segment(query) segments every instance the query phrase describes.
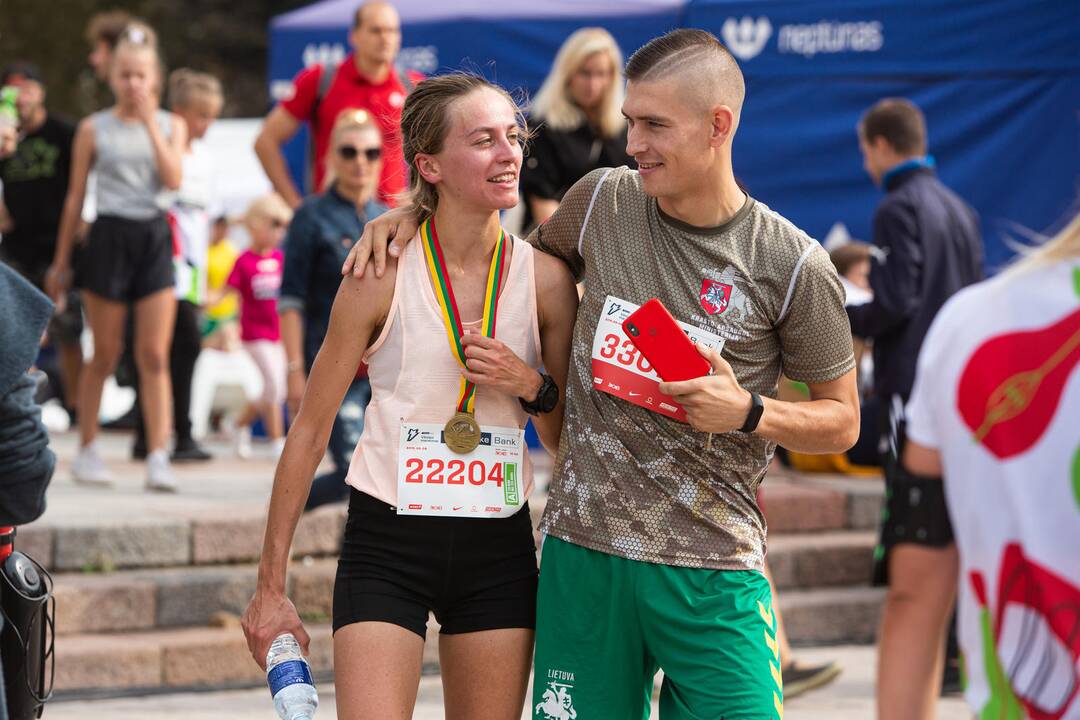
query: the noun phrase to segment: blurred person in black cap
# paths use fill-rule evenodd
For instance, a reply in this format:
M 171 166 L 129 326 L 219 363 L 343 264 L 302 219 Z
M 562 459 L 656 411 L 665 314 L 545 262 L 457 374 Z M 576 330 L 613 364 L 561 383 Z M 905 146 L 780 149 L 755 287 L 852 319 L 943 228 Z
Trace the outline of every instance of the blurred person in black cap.
M 61 213 L 68 185 L 72 146 L 75 128 L 71 121 L 47 110 L 45 102 L 46 90 L 38 67 L 28 62 L 16 62 L 3 69 L 0 85 L 18 88 L 18 142 L 12 155 L 0 161 L 0 180 L 3 186 L 3 198 L 0 204 L 0 258 L 40 289 L 44 290 L 44 275 L 53 257 Z M 65 310 L 54 317 L 49 326 L 49 338 L 57 349 L 59 377 L 50 367 L 44 368 L 56 384 L 63 403 L 74 421 L 79 373 L 83 364 L 79 341 L 83 326 L 81 308 L 77 293 L 71 290 L 68 294 Z

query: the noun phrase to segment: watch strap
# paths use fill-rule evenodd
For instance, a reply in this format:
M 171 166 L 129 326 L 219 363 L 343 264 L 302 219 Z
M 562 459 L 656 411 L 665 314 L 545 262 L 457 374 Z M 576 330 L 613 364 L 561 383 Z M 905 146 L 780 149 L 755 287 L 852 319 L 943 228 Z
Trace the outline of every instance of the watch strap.
M 751 400 L 752 404 L 743 426 L 739 428 L 740 432 L 751 433 L 755 431 L 758 425 L 764 409 L 763 401 L 758 393 L 751 391 Z
M 540 372 L 542 383 L 538 390 L 536 398 L 530 402 L 519 397 L 519 402 L 524 411 L 531 415 L 537 415 L 549 412 L 553 410 L 558 401 L 558 388 L 551 376 Z M 555 402 L 553 403 L 544 402 L 554 394 Z

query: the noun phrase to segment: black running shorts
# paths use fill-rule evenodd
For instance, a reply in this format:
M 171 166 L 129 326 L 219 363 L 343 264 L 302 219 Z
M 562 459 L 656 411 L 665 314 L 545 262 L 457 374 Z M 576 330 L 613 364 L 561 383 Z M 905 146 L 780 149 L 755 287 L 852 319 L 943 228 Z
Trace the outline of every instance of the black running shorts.
M 333 605 L 333 631 L 353 623 L 369 621 L 389 622 L 424 636 L 429 612 L 433 612 L 445 635 L 508 628 L 535 628 L 538 577 L 535 545 L 528 505 L 511 517 L 488 519 L 398 515 L 395 508 L 353 488 L 335 582 Z
M 889 554 L 894 546 L 907 543 L 933 548 L 946 548 L 955 541 L 941 478 L 922 477 L 908 472 L 901 462 L 906 443 L 905 420 L 884 416 L 882 433 L 888 442 L 882 457 L 886 493 L 882 515 L 878 545 L 875 549 L 872 581 L 874 585 L 887 585 Z
M 164 216 L 145 221 L 109 216 L 99 216 L 93 224 L 75 267 L 75 284 L 78 288 L 115 302 L 134 302 L 161 290 L 174 287 L 173 245 L 172 232 Z

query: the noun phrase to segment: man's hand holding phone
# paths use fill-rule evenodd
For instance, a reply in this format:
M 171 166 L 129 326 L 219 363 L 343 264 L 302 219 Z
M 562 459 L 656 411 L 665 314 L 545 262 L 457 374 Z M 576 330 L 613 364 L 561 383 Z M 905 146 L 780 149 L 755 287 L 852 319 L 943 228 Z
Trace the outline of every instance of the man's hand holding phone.
M 739 429 L 743 426 L 752 407 L 752 397 L 750 392 L 740 386 L 730 365 L 719 353 L 701 344 L 696 344 L 697 351 L 709 362 L 713 371 L 711 375 L 678 382 L 660 382 L 659 387 L 660 391 L 672 397 L 685 409 L 689 423 L 696 430 L 709 433 L 724 433 Z

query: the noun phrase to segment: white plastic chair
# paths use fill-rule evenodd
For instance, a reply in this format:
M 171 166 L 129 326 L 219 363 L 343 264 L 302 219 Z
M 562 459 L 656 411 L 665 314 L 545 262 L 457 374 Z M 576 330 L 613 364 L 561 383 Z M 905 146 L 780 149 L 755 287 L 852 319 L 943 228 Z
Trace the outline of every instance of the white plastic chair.
M 249 400 L 261 396 L 263 383 L 258 369 L 247 353 L 241 350 L 226 352 L 210 349 L 203 349 L 198 357 L 193 375 L 190 414 L 192 422 L 192 434 L 195 439 L 204 439 L 208 431 L 210 417 L 215 410 L 230 411 L 240 411 Z

